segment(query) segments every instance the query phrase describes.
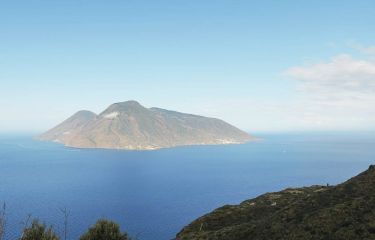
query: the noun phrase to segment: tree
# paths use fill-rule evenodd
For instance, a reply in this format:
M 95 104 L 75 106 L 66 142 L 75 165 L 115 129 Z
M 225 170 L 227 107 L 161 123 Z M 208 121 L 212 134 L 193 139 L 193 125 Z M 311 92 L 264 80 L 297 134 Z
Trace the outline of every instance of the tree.
M 34 220 L 33 220 L 30 227 L 25 228 L 21 237 L 20 240 L 59 240 L 60 238 L 56 235 L 51 226 L 50 227 L 46 227 L 46 225 L 41 223 L 36 219 Z
M 129 240 L 127 233 L 121 233 L 121 231 L 119 225 L 111 221 L 110 221 L 102 219 L 97 221 L 95 225 L 88 229 L 88 230 L 85 234 L 80 237 L 80 240 Z

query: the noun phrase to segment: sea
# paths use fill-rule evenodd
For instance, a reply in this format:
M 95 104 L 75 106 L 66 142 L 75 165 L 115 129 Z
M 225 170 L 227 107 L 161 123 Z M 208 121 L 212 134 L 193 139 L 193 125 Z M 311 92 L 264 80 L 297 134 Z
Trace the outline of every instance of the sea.
M 6 240 L 18 239 L 24 226 L 30 223 L 30 219 L 36 218 L 47 225 L 52 225 L 57 233 L 64 234 L 64 211 L 68 212 L 67 223 L 67 239 L 75 240 L 100 218 L 110 219 L 120 224 L 122 230 L 138 240 L 171 240 L 185 226 L 195 219 L 221 206 L 228 204 L 238 204 L 243 201 L 268 192 L 278 191 L 288 187 L 298 187 L 314 185 L 334 185 L 344 181 L 367 169 L 370 164 L 375 164 L 375 132 L 330 132 L 318 133 L 280 133 L 274 134 L 258 133 L 259 141 L 236 145 L 196 146 L 179 147 L 150 151 L 137 151 L 69 148 L 58 144 L 34 140 L 33 135 L 11 134 L 0 135 L 0 203 L 6 203 Z

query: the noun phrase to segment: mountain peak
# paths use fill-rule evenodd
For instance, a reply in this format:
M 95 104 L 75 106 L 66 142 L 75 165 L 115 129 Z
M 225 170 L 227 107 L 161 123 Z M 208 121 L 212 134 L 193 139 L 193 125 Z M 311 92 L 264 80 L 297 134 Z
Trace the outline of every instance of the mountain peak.
M 125 106 L 139 106 L 143 107 L 140 103 L 134 100 L 129 100 L 127 101 L 115 103 L 112 105 Z
M 72 116 L 88 117 L 96 116 L 97 115 L 93 112 L 86 110 L 81 110 L 77 112 Z
M 71 136 L 74 136 L 73 132 L 78 131 L 85 126 L 90 122 L 94 120 L 97 116 L 96 114 L 90 111 L 84 110 L 82 110 L 77 112 L 69 118 L 54 128 L 50 130 L 39 136 L 37 137 L 41 140 L 50 140 L 58 142 L 64 142 L 68 138 Z
M 108 114 L 106 113 L 113 112 L 125 112 L 130 111 L 136 109 L 147 109 L 138 102 L 134 100 L 130 100 L 128 101 L 127 101 L 115 103 L 109 106 L 103 113 Z

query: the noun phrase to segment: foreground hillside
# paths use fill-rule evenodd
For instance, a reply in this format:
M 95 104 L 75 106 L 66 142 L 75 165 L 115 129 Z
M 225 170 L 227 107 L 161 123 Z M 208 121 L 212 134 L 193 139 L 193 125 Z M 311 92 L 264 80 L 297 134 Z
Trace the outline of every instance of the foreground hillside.
M 366 240 L 375 239 L 375 167 L 371 165 L 368 170 L 341 184 L 333 187 L 325 186 L 315 186 L 303 188 L 288 189 L 274 193 L 268 193 L 234 206 L 228 205 L 220 208 L 196 220 L 182 230 L 177 236 L 177 240 L 192 240 L 196 239 L 219 240 L 274 240 L 278 239 L 299 240 L 317 239 L 326 240 Z
M 254 139 L 252 136 L 225 122 L 218 119 L 183 113 L 156 108 L 146 108 L 135 101 L 127 101 L 113 104 L 99 115 L 88 111 L 80 111 L 59 125 L 38 137 L 41 140 L 60 142 L 69 147 L 88 148 L 103 148 L 147 150 L 186 145 L 217 144 L 224 144 L 243 143 Z

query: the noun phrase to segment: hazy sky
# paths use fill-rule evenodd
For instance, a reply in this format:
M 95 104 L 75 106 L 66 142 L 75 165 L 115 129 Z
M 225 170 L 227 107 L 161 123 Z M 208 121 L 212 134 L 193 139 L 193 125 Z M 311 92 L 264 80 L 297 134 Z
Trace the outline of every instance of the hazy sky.
M 247 131 L 334 130 L 375 130 L 375 1 L 315 0 L 308 1 L 194 0 L 147 1 L 137 0 L 132 1 L 74 0 L 55 1 L 47 0 L 1 0 L 0 8 L 0 131 L 44 131 L 82 108 L 99 113 L 111 103 L 133 99 L 148 107 L 153 106 L 221 118 Z

